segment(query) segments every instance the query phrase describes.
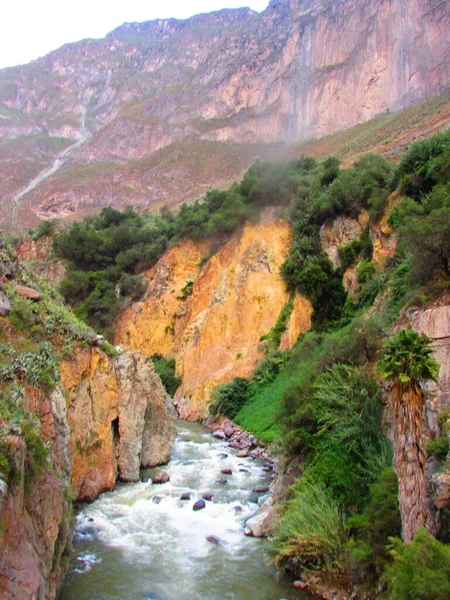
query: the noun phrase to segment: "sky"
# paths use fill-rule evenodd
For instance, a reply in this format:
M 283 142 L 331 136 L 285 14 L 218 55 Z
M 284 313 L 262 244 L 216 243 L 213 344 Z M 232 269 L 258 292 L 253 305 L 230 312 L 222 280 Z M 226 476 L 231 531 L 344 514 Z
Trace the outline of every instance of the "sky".
M 140 22 L 153 19 L 173 17 L 183 19 L 196 14 L 227 8 L 236 8 L 245 5 L 259 12 L 267 7 L 269 0 L 3 0 L 0 10 L 0 68 L 27 63 L 58 48 L 63 44 L 87 38 L 101 38 L 124 22 Z

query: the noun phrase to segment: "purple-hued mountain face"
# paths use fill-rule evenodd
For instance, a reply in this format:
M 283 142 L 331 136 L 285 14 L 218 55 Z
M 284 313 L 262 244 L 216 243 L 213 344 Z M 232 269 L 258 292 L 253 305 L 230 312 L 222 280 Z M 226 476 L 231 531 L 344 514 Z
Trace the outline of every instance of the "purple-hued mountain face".
M 197 196 L 212 185 L 224 183 L 239 175 L 269 144 L 287 144 L 336 132 L 384 113 L 397 111 L 450 91 L 450 7 L 447 0 L 273 0 L 261 15 L 248 9 L 224 10 L 183 20 L 174 19 L 124 24 L 100 40 L 86 40 L 65 46 L 27 65 L 0 70 L 0 198 L 3 221 L 14 228 L 30 225 L 40 218 L 83 214 L 103 205 L 161 206 Z

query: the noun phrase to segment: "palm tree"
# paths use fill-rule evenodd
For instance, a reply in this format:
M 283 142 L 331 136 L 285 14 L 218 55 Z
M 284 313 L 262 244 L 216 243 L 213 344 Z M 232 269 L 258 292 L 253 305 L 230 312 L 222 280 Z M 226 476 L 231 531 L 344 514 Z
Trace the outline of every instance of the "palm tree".
M 412 329 L 403 329 L 389 339 L 382 350 L 382 356 L 377 365 L 378 372 L 385 379 L 392 382 L 390 401 L 392 415 L 394 455 L 394 467 L 399 481 L 399 502 L 402 521 L 402 536 L 405 543 L 409 543 L 414 537 L 419 528 L 424 527 L 432 535 L 436 535 L 436 525 L 427 498 L 425 475 L 424 470 L 426 459 L 423 436 L 423 409 L 425 401 L 425 394 L 419 382 L 426 380 L 436 380 L 439 370 L 439 365 L 431 355 L 433 351 L 430 347 L 430 339 Z

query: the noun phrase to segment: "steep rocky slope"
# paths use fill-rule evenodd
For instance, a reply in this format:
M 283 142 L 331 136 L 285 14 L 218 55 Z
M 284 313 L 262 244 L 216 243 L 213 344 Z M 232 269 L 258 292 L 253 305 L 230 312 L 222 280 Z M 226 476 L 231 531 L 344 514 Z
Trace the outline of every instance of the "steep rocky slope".
M 118 478 L 125 481 L 138 481 L 140 466 L 153 466 L 167 462 L 175 435 L 174 425 L 165 405 L 165 391 L 149 360 L 141 353 L 113 352 L 110 347 L 98 348 L 98 339 L 58 303 L 54 291 L 28 267 L 18 261 L 15 253 L 7 248 L 0 239 L 1 288 L 0 345 L 0 598 L 7 600 L 31 598 L 55 600 L 70 559 L 73 500 L 93 501 L 101 492 L 112 488 Z M 26 244 L 22 251 L 32 257 L 49 248 L 44 239 L 43 244 Z M 37 289 L 17 285 L 34 283 Z
M 448 3 L 441 0 L 329 0 L 273 0 L 261 16 L 247 9 L 226 10 L 181 21 L 163 20 L 123 25 L 102 40 L 88 40 L 67 46 L 25 66 L 0 71 L 0 157 L 3 175 L 0 189 L 6 221 L 17 226 L 40 217 L 73 215 L 106 204 L 156 205 L 197 196 L 206 188 L 236 178 L 254 157 L 265 153 L 266 144 L 289 143 L 335 132 L 385 112 L 397 111 L 450 90 L 448 27 L 450 20 Z
M 167 252 L 146 276 L 150 286 L 144 300 L 130 306 L 122 315 L 117 325 L 116 342 L 124 347 L 143 350 L 148 355 L 158 352 L 166 356 L 175 356 L 177 373 L 183 381 L 176 394 L 176 404 L 182 417 L 192 419 L 205 416 L 211 390 L 217 385 L 227 382 L 234 377 L 248 377 L 264 355 L 265 344 L 260 340 L 275 324 L 281 310 L 289 298 L 279 272 L 280 266 L 287 254 L 291 240 L 291 232 L 288 223 L 269 219 L 257 225 L 248 225 L 223 246 L 201 267 L 201 260 L 207 253 L 208 247 L 190 242 L 185 242 Z M 291 347 L 299 335 L 310 328 L 312 307 L 306 299 L 297 296 L 282 344 L 284 348 Z M 192 295 L 183 294 L 187 282 L 192 282 Z

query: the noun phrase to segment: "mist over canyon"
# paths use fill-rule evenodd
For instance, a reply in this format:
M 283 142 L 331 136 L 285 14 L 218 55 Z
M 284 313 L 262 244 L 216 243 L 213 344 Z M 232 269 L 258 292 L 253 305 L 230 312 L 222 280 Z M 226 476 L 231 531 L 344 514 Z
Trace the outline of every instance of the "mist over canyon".
M 227 184 L 242 174 L 256 158 L 266 156 L 275 147 L 333 133 L 379 115 L 398 111 L 450 91 L 450 14 L 448 2 L 439 0 L 330 0 L 273 0 L 262 14 L 246 9 L 224 10 L 183 20 L 170 19 L 124 24 L 100 40 L 86 40 L 63 47 L 27 65 L 0 70 L 0 148 L 2 221 L 16 229 L 33 225 L 42 218 L 79 216 L 105 205 L 155 208 L 200 196 L 208 187 Z

